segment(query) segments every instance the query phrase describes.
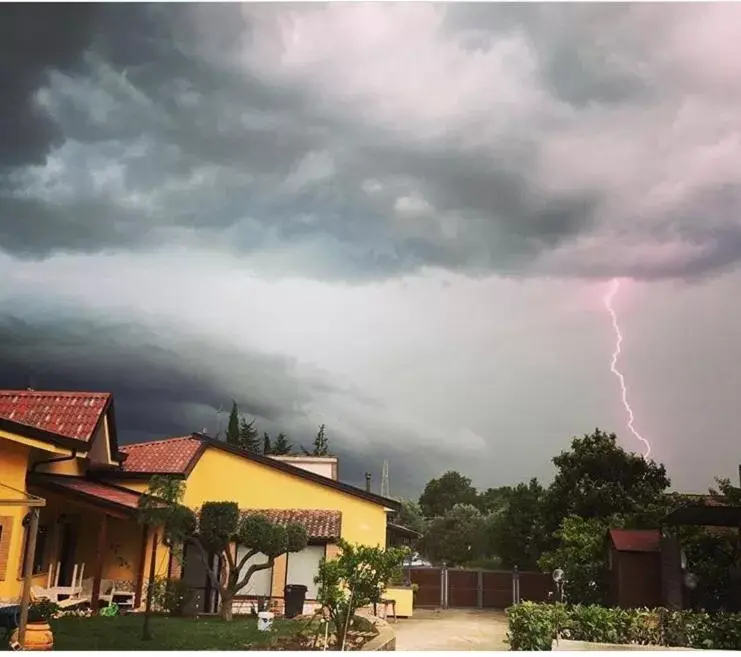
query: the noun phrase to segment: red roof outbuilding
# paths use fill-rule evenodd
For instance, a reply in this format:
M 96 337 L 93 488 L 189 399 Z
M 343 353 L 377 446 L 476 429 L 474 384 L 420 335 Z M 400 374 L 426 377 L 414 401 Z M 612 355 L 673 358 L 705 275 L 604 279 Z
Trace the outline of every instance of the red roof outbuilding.
M 661 535 L 658 529 L 648 530 L 610 529 L 609 534 L 610 540 L 617 551 L 622 552 L 660 552 Z

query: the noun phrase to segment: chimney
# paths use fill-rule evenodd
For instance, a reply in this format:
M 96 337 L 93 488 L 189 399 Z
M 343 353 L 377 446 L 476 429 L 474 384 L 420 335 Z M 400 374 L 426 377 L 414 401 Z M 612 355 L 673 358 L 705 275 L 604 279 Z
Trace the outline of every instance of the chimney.
M 371 477 L 372 477 L 371 473 L 366 472 L 365 474 L 366 484 L 366 491 L 370 493 L 371 491 Z M 740 472 L 741 470 L 741 465 L 740 467 Z
M 739 475 L 739 483 L 741 486 L 741 465 L 740 463 L 738 467 Z

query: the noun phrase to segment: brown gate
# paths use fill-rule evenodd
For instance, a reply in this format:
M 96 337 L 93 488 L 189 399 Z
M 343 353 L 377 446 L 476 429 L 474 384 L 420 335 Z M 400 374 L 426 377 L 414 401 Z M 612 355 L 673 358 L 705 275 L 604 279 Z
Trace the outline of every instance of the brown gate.
M 513 573 L 509 571 L 485 571 L 483 574 L 483 607 L 488 608 L 503 609 L 512 605 L 513 601 Z
M 456 569 L 449 569 L 447 572 L 447 578 L 448 590 L 447 603 L 449 607 L 478 607 L 479 571 L 474 570 Z
M 515 598 L 521 601 L 543 602 L 548 600 L 549 592 L 554 588 L 550 574 L 532 572 L 472 570 L 460 568 L 445 569 L 438 567 L 412 567 L 410 571 L 411 582 L 418 586 L 415 603 L 417 607 L 441 607 L 506 609 L 514 603 Z
M 442 603 L 441 598 L 441 568 L 437 567 L 415 567 L 410 569 L 411 581 L 413 584 L 417 584 L 418 588 L 416 595 L 415 606 L 420 607 L 440 607 Z

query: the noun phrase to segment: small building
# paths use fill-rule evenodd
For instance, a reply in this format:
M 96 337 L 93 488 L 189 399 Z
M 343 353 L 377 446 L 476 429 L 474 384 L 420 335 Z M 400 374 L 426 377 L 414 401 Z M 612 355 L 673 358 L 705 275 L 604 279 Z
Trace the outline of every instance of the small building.
M 660 529 L 645 530 L 611 529 L 608 533 L 609 603 L 622 608 L 659 607 L 662 603 L 662 545 Z

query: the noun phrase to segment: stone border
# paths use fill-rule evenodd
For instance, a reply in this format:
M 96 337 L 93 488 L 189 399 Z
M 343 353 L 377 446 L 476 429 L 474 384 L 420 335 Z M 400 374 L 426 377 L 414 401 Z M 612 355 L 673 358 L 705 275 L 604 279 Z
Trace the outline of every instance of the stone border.
M 356 620 L 359 618 L 367 622 L 378 632 L 377 636 L 372 639 L 362 646 L 361 651 L 396 651 L 396 636 L 390 625 L 386 620 L 372 616 L 356 616 Z
M 674 647 L 651 645 L 627 644 L 611 644 L 559 639 L 558 642 L 554 641 L 552 648 L 553 651 L 651 651 L 694 650 L 689 648 Z

